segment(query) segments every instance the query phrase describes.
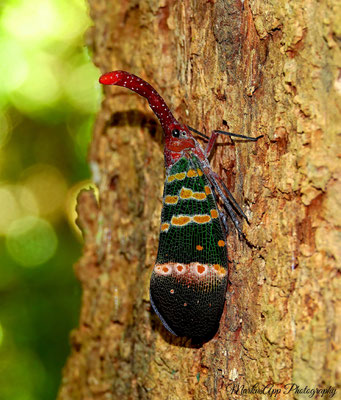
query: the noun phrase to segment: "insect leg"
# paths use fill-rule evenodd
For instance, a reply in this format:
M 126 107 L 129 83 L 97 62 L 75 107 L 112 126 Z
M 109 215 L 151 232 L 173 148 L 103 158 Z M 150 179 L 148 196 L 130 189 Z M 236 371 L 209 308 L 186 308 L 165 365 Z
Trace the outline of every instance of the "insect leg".
M 246 217 L 244 213 L 243 213 L 235 199 L 233 198 L 232 194 L 228 191 L 229 195 L 231 198 L 232 202 L 227 198 L 219 184 L 219 182 L 222 182 L 218 175 L 209 168 L 204 167 L 200 160 L 198 160 L 200 166 L 203 171 L 210 182 L 213 188 L 217 191 L 219 196 L 222 200 L 225 208 L 234 224 L 238 232 L 243 236 L 237 216 L 233 209 L 232 204 L 238 211 L 241 210 L 241 215 Z M 216 193 L 215 196 L 216 198 Z
M 222 227 L 224 231 L 225 236 L 227 236 L 229 233 L 229 228 L 227 222 L 227 218 L 226 213 L 219 209 L 217 205 L 217 208 L 219 213 L 219 217 L 222 224 Z M 212 187 L 212 193 L 215 199 L 216 203 L 218 203 L 217 198 L 218 200 L 218 196 L 216 192 L 215 187 Z
M 222 220 L 223 227 L 225 231 L 225 232 L 226 237 L 229 233 L 229 230 L 227 222 L 227 217 L 225 213 L 220 210 L 219 211 L 219 215 L 221 222 Z
M 205 153 L 206 157 L 209 157 L 217 138 L 220 134 L 226 135 L 230 137 L 235 137 L 249 140 L 254 141 L 256 141 L 265 135 L 261 135 L 257 137 L 251 137 L 247 136 L 219 130 L 213 130 L 212 133 L 206 148 Z
M 241 208 L 238 203 L 235 199 L 232 194 L 227 187 L 219 175 L 212 171 L 212 175 L 213 175 L 215 180 L 219 182 L 227 194 L 233 205 L 243 218 L 249 223 L 247 216 L 245 214 Z
M 216 140 L 218 136 L 218 134 L 213 131 L 210 137 L 187 125 L 188 129 L 203 139 L 209 140 L 205 150 L 205 156 L 208 158 L 214 146 Z
M 191 127 L 187 125 L 187 128 L 192 132 L 196 134 L 202 138 L 208 140 L 208 143 L 205 152 L 206 157 L 209 157 L 213 148 L 217 138 L 220 134 L 225 135 L 231 137 L 235 137 L 245 139 L 252 141 L 256 141 L 265 135 L 260 135 L 257 137 L 252 137 L 244 135 L 236 134 L 235 133 L 218 130 L 216 130 L 212 131 L 212 133 L 210 137 Z
M 229 228 L 227 222 L 227 214 L 218 208 L 219 216 L 224 234 L 226 237 L 229 233 Z M 217 195 L 214 187 L 212 187 L 212 193 L 217 203 Z M 232 259 L 231 261 L 229 258 L 227 259 L 229 263 L 232 263 Z
M 207 158 L 209 157 L 211 153 L 215 143 L 218 136 L 218 132 L 217 134 L 216 131 L 212 131 L 212 133 L 209 139 L 207 146 L 205 150 L 205 155 Z
M 213 186 L 214 186 L 223 202 L 224 206 L 226 209 L 239 234 L 243 236 L 243 234 L 236 214 L 234 211 L 230 201 L 228 199 L 223 192 L 218 183 L 213 176 L 208 176 L 209 179 Z

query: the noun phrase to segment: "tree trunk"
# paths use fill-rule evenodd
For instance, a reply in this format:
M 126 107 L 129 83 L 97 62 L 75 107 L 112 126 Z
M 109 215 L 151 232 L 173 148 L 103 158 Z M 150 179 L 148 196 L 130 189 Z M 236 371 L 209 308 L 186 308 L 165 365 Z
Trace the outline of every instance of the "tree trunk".
M 103 72 L 122 69 L 140 76 L 156 88 L 179 120 L 207 134 L 213 129 L 226 129 L 225 120 L 233 132 L 254 136 L 265 135 L 256 143 L 221 138 L 210 163 L 233 193 L 250 220 L 242 226 L 247 240 L 239 239 L 233 227 L 227 238 L 230 263 L 230 282 L 219 330 L 213 339 L 201 346 L 193 346 L 190 341 L 172 336 L 151 311 L 148 292 L 149 280 L 157 252 L 164 173 L 162 130 L 146 100 L 124 88 L 106 87 L 103 105 L 97 121 L 90 153 L 90 161 L 99 192 L 99 204 L 91 192 L 82 193 L 79 200 L 79 221 L 85 236 L 84 254 L 75 269 L 84 289 L 79 328 L 72 333 L 72 352 L 65 368 L 59 399 L 67 400 L 148 399 L 188 399 L 269 398 L 258 391 L 277 390 L 277 398 L 301 398 L 295 386 L 286 396 L 291 384 L 299 385 L 300 389 L 338 389 L 334 398 L 340 398 L 341 363 L 340 358 L 341 317 L 340 264 L 340 196 L 340 163 L 337 152 L 340 119 L 341 63 L 339 47 L 341 32 L 336 10 L 337 0 L 279 2 L 216 0 L 206 2 L 151 0 L 136 1 L 90 0 L 91 12 L 95 25 L 90 36 L 95 62 Z M 242 392 L 253 388 L 254 394 Z

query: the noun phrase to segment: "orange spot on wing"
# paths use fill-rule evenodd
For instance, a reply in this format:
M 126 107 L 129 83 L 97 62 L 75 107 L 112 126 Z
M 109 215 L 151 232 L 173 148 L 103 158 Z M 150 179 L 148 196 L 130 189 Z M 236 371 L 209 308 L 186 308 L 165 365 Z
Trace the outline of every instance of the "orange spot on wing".
M 192 178 L 192 177 L 196 177 L 198 175 L 196 171 L 192 169 L 190 169 L 189 171 L 188 169 L 187 176 L 187 177 Z
M 198 273 L 203 274 L 201 273 L 205 272 L 205 267 L 202 265 L 198 265 L 197 268 Z
M 180 217 L 173 216 L 171 222 L 172 225 L 178 226 L 182 226 L 187 224 L 191 221 L 191 217 L 185 216 L 178 216 Z
M 199 252 L 200 251 L 204 249 L 203 248 L 201 245 L 197 245 L 196 248 Z
M 214 264 L 213 267 L 217 272 L 220 270 L 221 266 L 218 264 Z
M 186 177 L 186 173 L 184 172 L 180 173 L 177 173 L 173 175 L 168 176 L 167 181 L 169 182 L 173 182 L 175 180 L 182 180 Z
M 178 200 L 178 196 L 166 196 L 165 199 L 165 203 L 168 204 L 177 204 Z
M 162 268 L 163 272 L 167 273 L 169 270 L 169 268 L 165 266 L 163 267 Z
M 191 189 L 183 188 L 182 187 L 180 194 L 180 198 L 184 199 L 188 199 L 191 198 L 193 193 Z
M 200 176 L 204 175 L 203 174 L 202 170 L 198 169 L 197 168 L 198 175 Z
M 161 226 L 161 231 L 164 232 L 162 231 L 167 231 L 169 229 L 170 225 L 167 223 L 163 223 Z
M 175 174 L 175 178 L 178 180 L 183 180 L 186 176 L 187 175 L 183 172 L 181 173 L 179 173 Z
M 217 210 L 214 209 L 213 208 L 210 212 L 212 218 L 218 218 L 218 214 Z
M 195 192 L 192 197 L 195 199 L 200 200 L 204 200 L 206 198 L 206 194 L 202 192 Z
M 176 267 L 179 272 L 181 272 L 183 270 L 183 266 L 181 265 L 179 265 Z
M 224 247 L 225 246 L 225 242 L 223 240 L 219 240 L 218 242 L 218 246 L 220 247 Z
M 193 217 L 193 221 L 200 224 L 208 223 L 211 219 L 212 218 L 208 215 L 197 215 Z
M 221 275 L 226 275 L 226 271 L 223 267 L 218 264 L 214 264 L 213 267 L 218 274 Z
M 206 195 L 212 194 L 212 192 L 209 186 L 206 186 L 204 187 Z

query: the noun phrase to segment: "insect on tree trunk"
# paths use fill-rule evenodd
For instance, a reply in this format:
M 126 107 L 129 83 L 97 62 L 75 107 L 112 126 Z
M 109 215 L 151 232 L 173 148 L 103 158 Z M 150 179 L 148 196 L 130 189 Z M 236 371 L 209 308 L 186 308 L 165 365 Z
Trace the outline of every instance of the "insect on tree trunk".
M 341 335 L 340 272 L 340 204 L 337 197 L 341 190 L 340 178 L 339 139 L 340 111 L 337 105 L 341 90 L 341 57 L 337 42 L 341 34 L 336 19 L 336 1 L 313 3 L 307 1 L 284 3 L 245 2 L 219 0 L 205 2 L 125 1 L 90 1 L 91 14 L 95 25 L 88 37 L 94 51 L 94 61 L 103 72 L 122 69 L 140 76 L 158 90 L 177 119 L 209 136 L 214 128 L 251 136 L 265 135 L 257 144 L 221 136 L 211 158 L 211 165 L 238 201 L 250 222 L 241 226 L 246 239 L 240 239 L 231 223 L 226 240 L 229 260 L 229 284 L 219 330 L 211 340 L 201 345 L 193 345 L 188 339 L 171 336 L 150 308 L 149 283 L 157 253 L 164 177 L 162 128 L 145 100 L 123 88 L 109 87 L 104 90 L 105 98 L 96 123 L 89 159 L 99 191 L 98 204 L 91 192 L 81 193 L 78 206 L 79 222 L 85 237 L 84 254 L 76 267 L 76 273 L 82 284 L 83 300 L 79 326 L 71 335 L 72 352 L 64 370 L 59 399 L 189 399 L 266 398 L 271 393 L 279 398 L 299 398 L 298 390 L 324 389 L 335 398 L 340 395 L 340 339 Z

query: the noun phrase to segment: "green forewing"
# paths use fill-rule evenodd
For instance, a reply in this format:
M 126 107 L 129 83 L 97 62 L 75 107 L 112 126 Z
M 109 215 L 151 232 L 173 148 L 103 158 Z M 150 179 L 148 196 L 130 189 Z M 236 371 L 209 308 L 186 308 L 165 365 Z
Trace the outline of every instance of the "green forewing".
M 218 211 L 213 194 L 208 194 L 205 200 L 185 199 L 186 200 L 179 199 L 178 204 L 164 204 L 161 217 L 161 224 L 166 223 L 170 223 L 169 231 L 160 233 L 159 247 L 157 259 L 157 263 L 173 262 L 188 263 L 195 261 L 206 264 L 219 264 L 227 269 L 227 255 L 226 246 L 218 247 L 218 241 L 225 241 L 225 239 L 219 218 L 212 218 L 210 222 L 203 224 L 191 223 L 182 227 L 174 226 L 170 224 L 173 215 L 177 216 L 182 215 L 192 216 L 197 215 L 210 215 L 212 210 Z M 204 173 L 202 176 L 190 177 L 186 176 L 184 180 L 175 180 L 171 182 L 167 182 L 167 177 L 179 173 L 183 172 L 187 173 L 190 169 L 196 170 L 201 168 L 195 156 L 189 159 L 183 157 L 170 168 L 167 175 L 164 188 L 164 199 L 167 195 L 178 196 L 182 188 L 190 189 L 194 192 L 205 192 L 205 186 L 210 188 L 210 184 Z M 196 245 L 202 246 L 202 250 L 197 250 Z

